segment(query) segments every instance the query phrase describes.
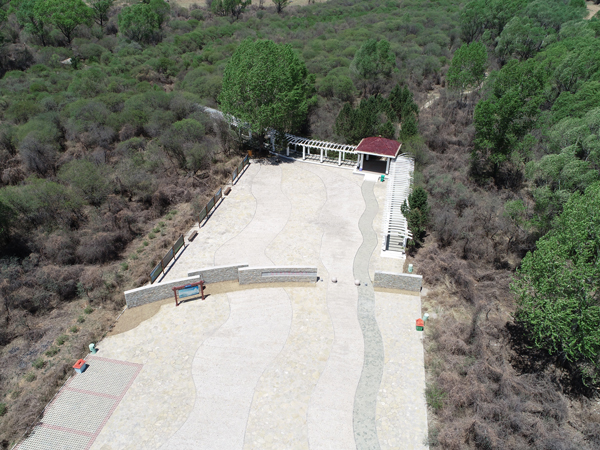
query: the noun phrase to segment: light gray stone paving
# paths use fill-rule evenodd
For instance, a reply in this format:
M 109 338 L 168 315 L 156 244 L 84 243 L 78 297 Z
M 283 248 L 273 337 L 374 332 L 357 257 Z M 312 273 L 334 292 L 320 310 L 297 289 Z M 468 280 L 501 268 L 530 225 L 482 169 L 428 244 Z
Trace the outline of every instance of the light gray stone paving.
M 264 266 L 274 264 L 266 255 L 265 251 L 268 246 L 284 227 L 290 216 L 291 206 L 289 201 L 281 189 L 282 175 L 281 166 L 267 162 L 261 162 L 260 167 L 260 176 L 254 178 L 251 191 L 256 201 L 256 211 L 252 220 L 241 232 L 221 246 L 215 253 L 215 265 L 246 263 L 250 266 Z
M 370 181 L 365 181 L 362 186 L 362 193 L 366 204 L 366 208 L 359 222 L 359 227 L 363 236 L 363 242 L 354 259 L 354 276 L 362 282 L 358 289 L 358 317 L 364 339 L 364 361 L 361 375 L 355 396 L 354 407 L 354 432 L 357 450 L 380 450 L 376 424 L 376 404 L 383 371 L 384 359 L 384 349 L 381 334 L 375 316 L 375 302 L 373 286 L 369 277 L 369 261 L 377 243 L 377 238 L 372 226 L 378 207 L 373 191 L 374 183 Z
M 240 233 L 252 220 L 256 211 L 256 200 L 252 193 L 253 181 L 261 171 L 261 164 L 251 163 L 241 177 L 238 178 L 229 195 L 224 197 L 222 203 L 213 212 L 211 217 L 203 222 L 200 228 L 196 227 L 198 235 L 191 244 L 186 242 L 187 246 L 177 261 L 164 277 L 164 281 L 186 277 L 190 270 L 218 265 L 215 261 L 215 253 L 221 246 Z M 228 264 L 238 264 L 247 262 L 240 258 Z
M 357 316 L 357 302 L 358 296 L 352 269 L 352 262 L 362 240 L 357 218 L 361 215 L 365 207 L 360 188 L 362 177 L 352 175 L 349 171 L 322 168 L 314 165 L 305 165 L 306 169 L 320 177 L 326 189 L 327 199 L 319 217 L 319 224 L 324 229 L 320 257 L 330 277 L 337 277 L 337 283 L 327 282 L 327 306 L 334 330 L 334 340 L 327 365 L 314 390 L 308 410 L 308 435 L 311 449 L 348 449 L 355 448 L 353 425 L 353 411 L 354 397 L 363 364 L 364 349 L 362 335 Z
M 326 304 L 327 284 L 320 282 L 313 288 L 285 288 L 292 303 L 293 316 L 289 336 L 282 351 L 262 375 L 256 387 L 248 420 L 244 445 L 244 449 L 260 449 L 309 450 L 307 411 L 314 388 L 327 364 L 333 339 L 333 330 Z M 304 265 L 317 262 L 319 275 L 327 278 L 327 273 L 319 258 L 320 247 L 323 231 L 317 222 L 326 198 L 324 186 L 319 177 L 303 169 L 303 164 L 282 164 L 282 190 L 292 204 L 292 211 L 287 224 L 267 248 L 266 255 L 277 265 Z
M 185 422 L 195 403 L 196 391 L 192 374 L 192 363 L 199 346 L 227 320 L 229 315 L 229 304 L 227 294 L 214 294 L 204 301 L 186 302 L 175 308 L 174 302 L 162 306 L 157 314 L 130 331 L 106 338 L 98 343 L 99 355 L 124 361 L 143 364 L 143 368 L 92 446 L 92 450 L 156 449 L 162 446 Z
M 377 429 L 381 447 L 386 450 L 397 450 L 412 449 L 419 450 L 428 448 L 426 442 L 428 430 L 427 419 L 427 407 L 424 394 L 425 388 L 424 354 L 422 342 L 423 332 L 416 332 L 416 319 L 421 316 L 421 303 L 419 295 L 408 295 L 375 291 L 376 316 L 383 338 L 385 353 L 385 364 L 377 401 Z
M 163 449 L 185 450 L 208 449 L 236 450 L 243 448 L 246 425 L 256 385 L 262 373 L 283 348 L 288 336 L 292 314 L 289 298 L 284 290 L 280 289 L 260 289 L 228 293 L 231 311 L 228 321 L 219 328 L 215 334 L 206 340 L 195 355 L 192 369 L 196 390 L 196 403 L 178 432 L 164 445 Z

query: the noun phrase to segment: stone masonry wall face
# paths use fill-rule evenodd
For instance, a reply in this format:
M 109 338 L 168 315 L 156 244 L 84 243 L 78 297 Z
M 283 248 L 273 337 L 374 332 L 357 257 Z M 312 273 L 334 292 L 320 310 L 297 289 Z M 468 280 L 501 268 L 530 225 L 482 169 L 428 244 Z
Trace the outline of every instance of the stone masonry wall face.
M 248 267 L 248 264 L 239 264 L 237 265 L 209 267 L 188 272 L 188 276 L 198 276 L 206 283 L 214 283 L 228 281 L 238 281 L 238 269 Z
M 190 277 L 156 284 L 127 291 L 124 293 L 128 309 L 129 308 L 135 307 L 169 298 L 174 298 L 173 287 L 184 285 L 200 281 L 198 276 Z
M 391 289 L 395 289 L 419 292 L 422 286 L 422 276 L 418 275 L 384 272 L 376 271 L 374 275 L 374 287 Z
M 317 282 L 317 267 L 283 266 L 285 267 L 262 267 L 242 268 L 238 270 L 239 285 L 248 284 L 265 283 L 288 282 Z

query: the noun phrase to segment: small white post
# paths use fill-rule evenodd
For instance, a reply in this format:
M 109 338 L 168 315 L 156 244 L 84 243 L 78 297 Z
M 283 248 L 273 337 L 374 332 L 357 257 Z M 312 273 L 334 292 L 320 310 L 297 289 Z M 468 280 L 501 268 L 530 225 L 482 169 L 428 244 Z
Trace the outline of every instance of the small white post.
M 290 148 L 289 148 L 290 146 L 288 142 L 286 149 L 286 156 L 289 156 L 289 152 Z
M 302 147 L 303 160 L 307 159 L 306 158 L 305 150 L 305 146 L 303 145 L 301 145 Z
M 320 148 L 320 162 L 323 163 L 323 148 Z
M 386 175 L 390 174 L 389 173 L 390 159 L 391 158 L 387 158 L 386 161 Z
M 369 160 L 369 156 L 367 153 L 366 158 L 366 160 Z
M 342 158 L 342 153 L 344 152 L 340 151 L 339 150 L 339 154 L 338 165 L 341 166 Z
M 360 156 L 360 170 L 364 169 L 363 168 L 364 156 L 365 155 L 361 153 Z

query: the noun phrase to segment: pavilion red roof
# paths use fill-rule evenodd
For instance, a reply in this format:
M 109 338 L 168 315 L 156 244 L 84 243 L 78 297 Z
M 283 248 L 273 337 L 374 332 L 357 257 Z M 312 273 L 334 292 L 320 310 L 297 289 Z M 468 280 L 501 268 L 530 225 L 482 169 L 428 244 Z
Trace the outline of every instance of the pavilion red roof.
M 400 150 L 402 144 L 397 141 L 379 137 L 371 137 L 367 138 L 363 138 L 357 147 L 356 152 L 388 157 L 396 157 Z

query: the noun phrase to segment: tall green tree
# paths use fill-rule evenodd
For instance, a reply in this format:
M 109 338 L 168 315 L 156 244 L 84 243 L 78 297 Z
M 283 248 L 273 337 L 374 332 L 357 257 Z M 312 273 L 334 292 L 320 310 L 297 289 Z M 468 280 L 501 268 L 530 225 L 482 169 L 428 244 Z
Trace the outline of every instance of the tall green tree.
M 511 287 L 518 300 L 516 320 L 522 324 L 536 346 L 575 364 L 586 378 L 597 381 L 600 367 L 600 183 L 588 187 L 583 195 L 576 193 L 568 201 L 553 230 L 538 240 L 535 251 L 526 255 Z
M 481 84 L 485 77 L 485 72 L 487 65 L 487 52 L 485 46 L 479 42 L 474 42 L 470 44 L 464 44 L 455 52 L 449 69 L 447 75 L 447 83 L 450 88 L 458 90 L 462 93 L 467 90 L 476 87 Z
M 401 207 L 402 214 L 404 215 L 408 223 L 408 227 L 413 236 L 409 244 L 413 246 L 422 244 L 422 240 L 429 222 L 430 207 L 428 203 L 428 193 L 421 187 L 416 187 Z
M 413 95 L 406 85 L 402 86 L 398 83 L 392 90 L 388 98 L 392 108 L 396 114 L 399 121 L 410 114 L 418 115 L 419 113 L 418 105 L 414 102 Z
M 281 13 L 286 7 L 290 5 L 292 1 L 290 0 L 272 0 L 276 7 L 277 13 Z
M 58 28 L 67 40 L 69 46 L 73 38 L 73 35 L 77 27 L 84 24 L 90 24 L 93 16 L 93 10 L 84 3 L 83 0 L 42 0 L 41 4 L 49 23 Z
M 347 143 L 354 144 L 358 144 L 362 138 L 382 135 L 380 136 L 390 139 L 395 139 L 397 119 L 396 121 L 396 114 L 392 108 L 389 101 L 382 96 L 376 95 L 362 100 L 355 110 L 348 102 L 341 110 L 335 122 L 334 131 L 345 139 Z
M 512 60 L 490 79 L 491 91 L 487 98 L 477 104 L 474 114 L 475 135 L 473 156 L 476 163 L 483 171 L 498 180 L 499 170 L 502 164 L 510 159 L 513 152 L 521 152 L 525 150 L 523 146 L 527 144 L 525 137 L 533 127 L 540 112 L 540 106 L 544 100 L 544 88 L 547 72 L 532 60 L 528 60 L 522 63 Z
M 216 14 L 222 16 L 231 16 L 233 20 L 237 20 L 240 16 L 246 9 L 251 4 L 251 0 L 213 0 L 211 4 L 211 11 Z
M 128 7 L 124 7 L 118 17 L 119 29 L 121 33 L 129 39 L 140 42 L 148 43 L 157 38 L 157 34 L 161 27 L 163 19 L 151 5 L 147 3 L 139 3 Z
M 379 87 L 378 82 L 390 76 L 393 71 L 396 67 L 395 55 L 391 52 L 389 42 L 385 40 L 376 41 L 375 39 L 368 39 L 360 48 L 356 53 L 351 65 L 351 69 L 359 78 L 363 84 L 363 96 L 368 93 L 375 94 L 379 91 Z
M 279 45 L 269 40 L 255 40 L 247 39 L 241 43 L 232 56 L 224 71 L 222 89 L 219 100 L 223 111 L 248 124 L 261 139 L 267 129 L 275 129 L 281 136 L 285 133 L 296 132 L 306 120 L 315 78 L 309 75 L 305 65 L 289 44 Z
M 43 6 L 43 0 L 12 0 L 11 5 L 10 12 L 14 12 L 18 22 L 28 33 L 38 38 L 40 43 L 44 46 L 48 45 L 48 26 L 49 18 Z
M 520 60 L 528 59 L 540 51 L 544 44 L 545 39 L 547 36 L 547 31 L 532 20 L 532 19 L 525 17 L 514 17 L 506 26 L 498 39 L 498 43 L 496 47 L 496 54 L 502 58 L 506 58 L 514 56 Z
M 103 29 L 109 19 L 108 14 L 114 3 L 114 0 L 91 0 L 89 3 L 91 8 L 93 9 L 94 21 Z

